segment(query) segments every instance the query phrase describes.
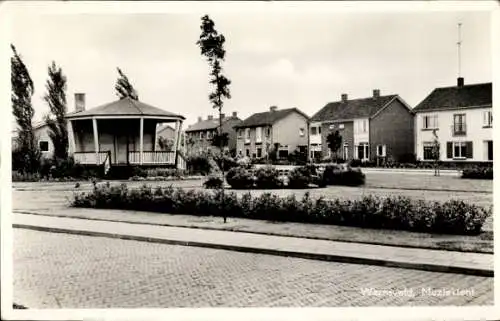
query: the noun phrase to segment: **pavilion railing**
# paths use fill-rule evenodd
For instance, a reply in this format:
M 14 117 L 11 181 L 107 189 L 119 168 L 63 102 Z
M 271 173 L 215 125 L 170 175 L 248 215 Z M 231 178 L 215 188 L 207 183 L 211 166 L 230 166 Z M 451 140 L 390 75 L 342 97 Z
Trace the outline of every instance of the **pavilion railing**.
M 149 165 L 166 164 L 171 165 L 175 164 L 175 151 L 143 151 L 143 155 L 142 164 L 145 165 Z M 134 165 L 141 164 L 141 157 L 139 151 L 129 151 L 129 163 Z

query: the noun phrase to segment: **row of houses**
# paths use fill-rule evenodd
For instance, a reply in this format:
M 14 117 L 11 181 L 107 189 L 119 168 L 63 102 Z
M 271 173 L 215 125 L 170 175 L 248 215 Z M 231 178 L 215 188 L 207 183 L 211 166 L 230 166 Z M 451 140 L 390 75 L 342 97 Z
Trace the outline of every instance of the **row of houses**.
M 279 109 L 274 105 L 267 111 L 254 114 L 243 120 L 239 119 L 235 112 L 231 118 L 223 119 L 223 130 L 230 135 L 229 149 L 234 151 L 237 155 L 255 158 L 265 158 L 273 148 L 277 148 L 278 158 L 287 158 L 289 154 L 296 151 L 306 153 L 312 159 L 319 160 L 332 157 L 326 138 L 330 132 L 338 131 L 342 137 L 342 144 L 336 156 L 346 160 L 377 161 L 383 162 L 388 160 L 403 161 L 414 155 L 418 159 L 424 161 L 433 161 L 432 148 L 435 135 L 440 143 L 440 160 L 452 162 L 459 161 L 488 162 L 493 161 L 492 102 L 492 83 L 464 85 L 464 78 L 458 78 L 455 86 L 436 88 L 424 100 L 412 109 L 399 95 L 381 95 L 380 90 L 375 89 L 369 97 L 350 99 L 347 94 L 342 94 L 339 100 L 328 103 L 311 117 L 297 108 Z M 210 142 L 212 135 L 218 129 L 219 120 L 210 118 L 203 120 L 199 118 L 198 122 L 188 127 L 185 131 L 191 151 L 195 153 L 212 149 Z
M 452 162 L 493 162 L 493 152 L 492 83 L 465 85 L 463 78 L 459 78 L 455 86 L 436 88 L 413 109 L 398 95 L 381 95 L 380 90 L 374 90 L 369 97 L 350 99 L 347 94 L 342 94 L 339 100 L 328 103 L 311 117 L 297 108 L 279 109 L 273 105 L 268 111 L 256 113 L 243 120 L 234 112 L 229 116 L 222 115 L 222 130 L 229 134 L 229 150 L 240 156 L 255 158 L 265 158 L 274 150 L 279 158 L 286 158 L 295 151 L 306 153 L 310 159 L 320 160 L 331 156 L 327 141 L 328 133 L 338 131 L 342 137 L 342 145 L 336 156 L 345 160 L 384 161 L 390 159 L 400 161 L 410 154 L 423 161 L 432 160 L 432 145 L 436 134 L 440 144 L 440 160 Z M 69 153 L 81 164 L 99 165 L 107 162 L 109 166 L 118 165 L 171 166 L 184 167 L 184 155 L 203 152 L 213 149 L 211 141 L 218 129 L 220 120 L 212 117 L 201 119 L 183 131 L 182 127 L 185 117 L 129 98 L 119 100 L 89 109 L 85 105 L 85 95 L 78 92 L 75 96 L 75 109 L 67 114 L 69 138 Z M 44 123 L 37 125 L 35 129 L 43 156 L 49 158 L 54 153 L 48 127 Z M 171 144 L 167 149 L 159 143 L 163 139 L 170 140 Z

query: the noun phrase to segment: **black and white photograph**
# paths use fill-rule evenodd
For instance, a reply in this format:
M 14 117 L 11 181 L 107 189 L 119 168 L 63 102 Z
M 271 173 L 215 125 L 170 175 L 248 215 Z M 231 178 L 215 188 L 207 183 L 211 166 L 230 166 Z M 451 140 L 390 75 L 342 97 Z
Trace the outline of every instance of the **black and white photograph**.
M 386 318 L 418 318 L 420 309 L 445 307 L 462 321 L 466 314 L 454 308 L 474 308 L 476 317 L 494 309 L 494 159 L 493 92 L 498 92 L 497 77 L 500 17 L 496 2 L 431 2 L 362 4 L 353 2 L 213 2 L 184 4 L 179 2 L 21 1 L 1 4 L 2 74 L 2 311 L 2 319 L 60 317 L 64 311 L 73 311 L 77 320 L 89 315 L 106 319 L 115 308 L 123 319 L 149 309 L 197 311 L 201 308 L 346 308 L 354 314 L 367 308 L 408 308 Z M 245 317 L 246 310 L 232 310 L 233 318 Z M 359 312 L 369 319 L 371 312 Z

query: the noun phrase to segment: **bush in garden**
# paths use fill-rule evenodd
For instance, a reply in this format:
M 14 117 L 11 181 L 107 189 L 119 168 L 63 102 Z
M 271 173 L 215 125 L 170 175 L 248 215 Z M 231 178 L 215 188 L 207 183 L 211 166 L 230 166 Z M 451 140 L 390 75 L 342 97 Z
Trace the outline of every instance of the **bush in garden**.
M 300 189 L 307 188 L 312 181 L 312 175 L 313 175 L 312 171 L 309 167 L 303 166 L 305 167 L 299 167 L 295 168 L 291 171 L 290 172 L 288 176 L 288 187 L 291 188 L 296 188 Z
M 349 168 L 345 170 L 338 166 L 329 165 L 325 167 L 323 174 L 323 178 L 324 184 L 329 185 L 359 186 L 364 185 L 365 181 L 365 175 L 359 169 L 355 169 Z
M 476 179 L 487 179 L 492 180 L 493 178 L 493 168 L 491 167 L 485 167 L 483 168 L 479 167 L 476 167 L 472 168 L 463 169 L 461 178 Z
M 190 174 L 200 174 L 205 175 L 209 173 L 210 171 L 210 165 L 208 157 L 205 155 L 200 155 L 198 156 L 193 156 L 189 157 L 186 161 L 186 166 Z
M 226 172 L 235 167 L 239 166 L 238 162 L 233 158 L 231 157 L 225 156 L 223 157 L 224 163 L 224 171 L 226 171 Z M 222 168 L 222 163 L 221 159 L 222 159 L 220 155 L 218 155 L 214 157 L 214 158 L 219 168 Z
M 279 188 L 283 186 L 281 181 L 279 177 L 280 177 L 279 171 L 275 167 L 271 166 L 265 166 L 260 168 L 255 172 L 256 180 L 255 184 L 257 188 L 268 189 Z
M 109 184 L 97 184 L 91 193 L 76 193 L 71 206 L 78 207 L 130 209 L 175 214 L 187 214 L 205 216 L 210 215 L 279 221 L 351 226 L 371 228 L 405 230 L 418 232 L 475 235 L 479 234 L 486 218 L 492 214 L 492 208 L 486 209 L 458 200 L 453 200 L 443 203 L 422 201 L 400 196 L 383 198 L 369 195 L 357 200 L 325 200 L 321 198 L 313 201 L 307 192 L 300 201 L 293 195 L 284 198 L 268 192 L 254 198 L 249 192 L 239 197 L 234 193 L 225 193 L 223 205 L 221 190 L 216 190 L 212 192 L 191 190 L 175 189 L 171 186 L 166 188 L 146 186 L 136 189 L 128 189 L 125 184 L 110 187 Z
M 218 189 L 222 188 L 223 184 L 222 179 L 219 177 L 214 176 L 210 176 L 203 184 L 204 187 L 208 189 Z
M 39 173 L 23 173 L 19 171 L 13 170 L 12 173 L 12 182 L 36 182 L 41 180 L 41 177 Z
M 230 169 L 226 175 L 226 180 L 231 187 L 235 189 L 249 189 L 254 187 L 254 179 L 253 175 L 250 170 L 244 167 L 241 166 Z

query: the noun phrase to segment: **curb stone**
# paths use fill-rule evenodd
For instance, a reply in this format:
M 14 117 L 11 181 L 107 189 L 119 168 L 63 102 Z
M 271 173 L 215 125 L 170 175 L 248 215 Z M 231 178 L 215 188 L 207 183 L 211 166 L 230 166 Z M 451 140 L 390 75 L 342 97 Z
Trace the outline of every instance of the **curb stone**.
M 99 237 L 103 237 L 163 244 L 200 247 L 241 252 L 289 257 L 325 261 L 354 264 L 376 265 L 378 266 L 398 268 L 418 270 L 434 272 L 462 274 L 485 277 L 494 277 L 494 271 L 487 269 L 452 266 L 433 264 L 405 262 L 387 259 L 375 259 L 341 255 L 302 252 L 298 251 L 288 251 L 276 249 L 270 249 L 254 247 L 189 241 L 170 240 L 163 238 L 158 238 L 111 233 L 100 232 L 84 230 L 79 230 L 51 227 L 46 227 L 23 224 L 13 224 L 13 228 L 20 228 L 46 232 L 72 234 L 79 235 Z

